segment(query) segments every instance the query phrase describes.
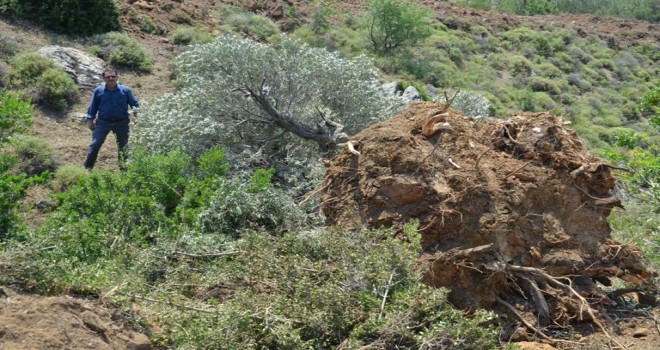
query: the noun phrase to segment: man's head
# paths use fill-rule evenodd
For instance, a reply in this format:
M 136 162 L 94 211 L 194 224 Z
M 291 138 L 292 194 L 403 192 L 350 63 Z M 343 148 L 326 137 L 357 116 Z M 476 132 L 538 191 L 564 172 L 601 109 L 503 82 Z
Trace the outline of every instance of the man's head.
M 117 82 L 117 71 L 114 69 L 106 69 L 103 73 L 103 79 L 108 87 L 113 88 L 116 86 Z

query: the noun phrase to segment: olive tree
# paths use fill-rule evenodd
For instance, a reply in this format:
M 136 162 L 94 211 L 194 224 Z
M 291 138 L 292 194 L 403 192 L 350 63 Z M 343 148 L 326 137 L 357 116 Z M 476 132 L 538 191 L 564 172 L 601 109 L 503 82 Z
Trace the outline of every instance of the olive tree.
M 193 154 L 217 145 L 225 146 L 229 154 L 248 153 L 259 155 L 263 159 L 276 157 L 280 161 L 297 153 L 298 161 L 303 161 L 333 150 L 339 144 L 347 141 L 348 136 L 375 122 L 387 119 L 403 107 L 403 100 L 383 91 L 378 80 L 378 74 L 369 59 L 363 56 L 350 60 L 342 58 L 339 54 L 310 46 L 283 36 L 277 45 L 269 45 L 230 35 L 224 35 L 205 45 L 196 46 L 178 57 L 175 62 L 178 90 L 160 98 L 145 109 L 136 130 L 136 142 L 154 150 L 182 149 Z M 317 152 L 311 154 L 299 150 Z

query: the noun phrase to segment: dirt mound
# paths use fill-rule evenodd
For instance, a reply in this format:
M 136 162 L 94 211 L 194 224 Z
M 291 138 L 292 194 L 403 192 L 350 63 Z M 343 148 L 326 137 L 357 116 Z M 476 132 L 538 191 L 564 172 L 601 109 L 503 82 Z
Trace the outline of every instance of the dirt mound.
M 147 336 L 129 329 L 125 326 L 127 319 L 120 314 L 110 314 L 107 308 L 86 300 L 66 296 L 50 297 L 23 295 L 17 294 L 5 287 L 0 287 L 0 349 L 6 350 L 21 349 L 119 349 L 148 350 L 152 348 Z
M 567 325 L 573 321 L 590 319 L 598 323 L 595 301 L 606 307 L 611 301 L 595 282 L 609 285 L 613 276 L 639 285 L 653 277 L 640 262 L 640 252 L 634 247 L 617 243 L 610 238 L 610 228 L 606 219 L 612 208 L 622 204 L 611 192 L 616 183 L 609 166 L 591 154 L 561 118 L 545 113 L 526 113 L 503 120 L 469 118 L 438 103 L 421 102 L 412 105 L 398 116 L 369 128 L 352 138 L 352 143 L 360 154 L 350 152 L 348 148 L 328 163 L 322 198 L 322 210 L 331 223 L 347 225 L 391 226 L 415 218 L 419 220 L 424 253 L 422 260 L 428 267 L 426 284 L 451 288 L 451 302 L 468 310 L 480 307 L 507 309 L 512 303 L 519 306 L 514 316 L 537 315 L 539 325 Z

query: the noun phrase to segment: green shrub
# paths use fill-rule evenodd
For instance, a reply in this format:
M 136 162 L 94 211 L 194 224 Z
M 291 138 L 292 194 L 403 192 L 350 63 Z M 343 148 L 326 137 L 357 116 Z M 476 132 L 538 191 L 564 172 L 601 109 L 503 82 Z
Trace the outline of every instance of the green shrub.
M 50 68 L 43 72 L 39 77 L 35 84 L 36 90 L 33 100 L 48 108 L 58 111 L 63 111 L 75 102 L 77 95 L 77 85 L 73 79 L 65 72 L 58 68 Z
M 334 40 L 330 34 L 320 36 L 314 32 L 311 26 L 307 25 L 304 25 L 297 28 L 290 35 L 292 38 L 301 40 L 303 42 L 314 47 L 326 47 L 328 50 L 333 51 L 338 49 L 337 44 Z
M 601 59 L 595 59 L 590 62 L 586 65 L 594 69 L 604 68 L 605 69 L 612 71 L 615 69 L 615 65 L 613 61 L 610 59 L 599 58 Z
M 47 70 L 55 67 L 55 63 L 50 59 L 35 52 L 25 52 L 17 55 L 10 61 L 11 67 L 8 76 L 8 85 L 13 88 L 18 89 L 30 87 L 35 85 L 42 74 Z
M 42 237 L 46 237 L 59 247 L 55 254 L 62 258 L 86 264 L 107 258 L 114 248 L 110 243 L 130 242 L 138 246 L 146 246 L 169 234 L 178 234 L 168 230 L 169 224 L 168 215 L 173 214 L 182 197 L 190 173 L 190 158 L 179 153 L 151 157 L 143 157 L 138 154 L 134 156 L 123 173 L 115 173 L 101 170 L 92 172 L 86 177 L 77 178 L 77 182 L 64 192 L 57 194 L 57 208 L 37 234 Z M 57 232 L 56 237 L 51 237 L 52 232 Z
M 231 31 L 244 34 L 248 37 L 258 41 L 266 42 L 275 39 L 279 36 L 280 32 L 279 28 L 275 22 L 266 17 L 250 13 L 233 13 L 225 19 L 224 24 L 229 27 Z
M 21 217 L 17 210 L 19 206 L 18 202 L 24 195 L 26 187 L 22 182 L 26 179 L 25 175 L 13 175 L 7 172 L 0 172 L 0 243 L 2 243 L 7 239 L 13 237 L 21 225 Z M 5 154 L 0 154 L 0 158 L 5 158 Z
M 572 73 L 567 76 L 567 78 L 568 84 L 577 87 L 580 91 L 582 93 L 587 92 L 592 90 L 592 86 L 590 82 L 583 79 L 580 74 L 576 73 Z
M 253 193 L 261 192 L 266 190 L 271 186 L 272 176 L 275 174 L 276 170 L 274 167 L 267 169 L 256 169 L 251 178 L 248 187 L 248 192 Z
M 52 172 L 56 169 L 57 165 L 52 155 L 52 149 L 44 139 L 27 135 L 17 135 L 12 138 L 11 145 L 11 151 L 18 157 L 18 163 L 15 165 L 17 172 L 26 174 L 30 176 L 38 175 L 46 171 Z
M 12 65 L 8 75 L 8 81 L 10 87 L 19 91 L 24 98 L 28 97 L 33 101 L 44 107 L 58 111 L 62 111 L 75 102 L 77 95 L 77 85 L 73 79 L 61 68 L 56 66 L 52 60 L 35 52 L 27 52 L 16 55 L 11 61 Z
M 330 29 L 331 25 L 330 21 L 329 16 L 335 12 L 337 12 L 330 7 L 324 6 L 320 6 L 314 11 L 311 24 L 311 29 L 315 34 L 320 35 L 326 33 Z
M 549 62 L 559 69 L 564 73 L 572 73 L 575 69 L 575 61 L 573 57 L 569 53 L 565 52 L 557 52 L 554 56 L 549 58 Z
M 12 57 L 19 52 L 19 48 L 18 43 L 16 39 L 4 33 L 0 33 L 0 59 L 7 59 Z
M 5 13 L 32 20 L 46 28 L 62 33 L 80 35 L 89 35 L 121 30 L 120 12 L 114 0 L 23 0 L 19 1 L 11 0 L 0 0 L 0 13 Z
M 140 70 L 146 72 L 150 72 L 154 62 L 153 56 L 142 48 L 137 40 L 117 32 L 113 32 L 95 36 L 93 39 L 94 44 L 101 48 L 99 55 L 101 58 L 115 66 L 121 66 Z
M 198 159 L 199 169 L 202 173 L 204 177 L 223 176 L 227 173 L 229 169 L 229 165 L 226 158 L 224 149 L 216 146 L 217 147 L 212 147 L 205 151 Z
M 88 172 L 87 170 L 79 166 L 68 165 L 64 165 L 57 168 L 49 185 L 50 188 L 57 192 L 63 192 L 72 187 L 78 184 L 81 180 L 87 176 Z
M 533 76 L 535 77 L 530 78 L 528 84 L 532 91 L 539 92 L 545 92 L 551 95 L 555 96 L 560 94 L 561 89 L 558 83 L 554 80 L 538 76 Z
M 516 90 L 509 93 L 510 96 L 519 108 L 523 111 L 539 112 L 544 111 L 551 111 L 557 107 L 557 103 L 549 96 L 544 92 L 535 92 L 523 90 Z
M 533 71 L 538 75 L 545 78 L 550 78 L 554 79 L 561 78 L 564 74 L 561 69 L 560 69 L 553 64 L 549 62 L 544 62 L 542 63 L 533 65 Z
M 16 227 L 19 220 L 19 216 L 15 209 L 18 207 L 17 203 L 24 191 L 24 188 L 18 184 L 21 178 L 7 172 L 19 161 L 16 156 L 0 152 L 0 242 L 3 242 L 9 235 L 12 230 Z
M 164 34 L 163 29 L 159 28 L 150 16 L 142 14 L 134 15 L 130 17 L 131 21 L 136 24 L 137 24 L 141 31 L 152 34 Z
M 657 86 L 644 93 L 641 101 L 638 106 L 641 112 L 647 117 L 648 117 L 650 122 L 655 128 L 660 130 L 660 86 Z
M 240 237 L 243 232 L 248 229 L 259 230 L 266 230 L 270 232 L 278 232 L 285 229 L 292 229 L 305 223 L 304 219 L 306 215 L 302 210 L 285 191 L 269 186 L 266 181 L 273 173 L 266 171 L 247 183 L 237 180 L 230 181 L 222 184 L 220 188 L 214 193 L 207 206 L 198 216 L 199 229 L 205 233 L 216 233 L 236 238 Z
M 525 46 L 530 48 L 534 46 L 534 40 L 540 36 L 540 34 L 528 27 L 521 26 L 523 27 L 517 27 L 503 33 L 502 34 L 503 39 L 512 44 L 512 47 L 517 48 L 520 52 Z
M 455 78 L 459 76 L 459 69 L 454 63 L 448 60 L 444 61 L 435 61 L 426 59 L 423 57 L 414 57 L 416 58 L 404 60 L 402 64 L 404 70 L 410 74 L 412 74 L 414 78 L 419 80 L 426 84 L 437 86 L 447 86 L 453 84 Z
M 213 39 L 212 35 L 208 33 L 202 32 L 195 28 L 189 27 L 179 27 L 172 32 L 172 42 L 177 45 L 204 44 L 212 41 Z
M 513 76 L 520 77 L 525 77 L 530 76 L 533 71 L 533 65 L 528 59 L 523 56 L 517 55 L 513 55 L 505 58 L 505 65 Z
M 2 91 L 0 95 L 0 144 L 5 142 L 15 133 L 20 133 L 26 131 L 32 124 L 32 105 L 30 101 L 22 100 L 16 93 L 9 91 Z

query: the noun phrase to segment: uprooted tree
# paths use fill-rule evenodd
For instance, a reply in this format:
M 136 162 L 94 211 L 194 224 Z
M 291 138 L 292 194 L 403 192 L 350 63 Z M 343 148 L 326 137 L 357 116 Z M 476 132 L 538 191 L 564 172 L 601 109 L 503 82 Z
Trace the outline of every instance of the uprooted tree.
M 323 151 L 335 148 L 338 143 L 344 142 L 347 134 L 354 133 L 375 122 L 384 120 L 400 110 L 402 102 L 399 98 L 385 94 L 378 81 L 378 74 L 369 59 L 364 56 L 349 60 L 324 49 L 314 48 L 283 36 L 277 44 L 269 45 L 225 34 L 209 44 L 194 47 L 177 58 L 176 65 L 178 90 L 159 99 L 150 107 L 145 109 L 143 120 L 137 131 L 139 142 L 159 150 L 181 148 L 194 153 L 219 144 L 225 146 L 230 152 L 247 148 L 253 153 L 284 158 L 304 140 L 315 142 Z
M 613 277 L 638 285 L 651 280 L 652 274 L 641 264 L 641 254 L 637 248 L 615 242 L 610 236 L 611 231 L 606 219 L 612 209 L 622 204 L 612 193 L 616 181 L 610 172 L 611 166 L 591 154 L 561 118 L 545 113 L 526 113 L 503 120 L 470 118 L 439 103 L 419 102 L 391 120 L 372 126 L 350 139 L 359 152 L 342 152 L 328 163 L 320 207 L 330 222 L 345 225 L 391 226 L 417 218 L 425 252 L 420 259 L 426 269 L 426 284 L 451 288 L 450 300 L 456 305 L 468 309 L 487 307 L 509 314 L 538 336 L 549 338 L 544 332 L 545 326 L 567 326 L 576 321 L 592 321 L 607 337 L 609 327 L 599 309 L 613 302 L 599 285 L 610 285 Z

